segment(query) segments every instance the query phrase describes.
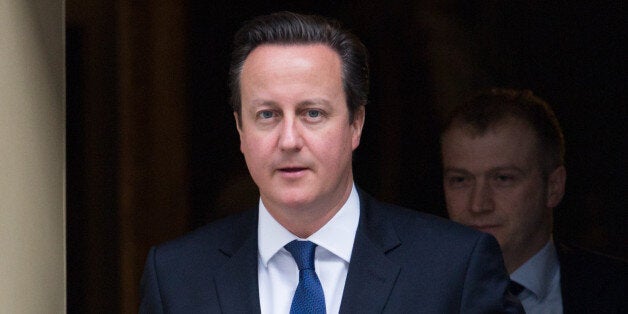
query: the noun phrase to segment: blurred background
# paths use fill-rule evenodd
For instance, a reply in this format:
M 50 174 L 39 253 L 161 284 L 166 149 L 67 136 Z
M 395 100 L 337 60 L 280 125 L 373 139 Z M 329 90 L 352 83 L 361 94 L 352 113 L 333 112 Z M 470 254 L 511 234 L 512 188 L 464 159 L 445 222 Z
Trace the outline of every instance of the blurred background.
M 556 213 L 555 232 L 563 240 L 624 258 L 628 257 L 626 201 L 626 67 L 626 21 L 622 2 L 568 2 L 468 1 L 267 1 L 220 0 L 212 1 L 122 1 L 66 0 L 67 102 L 67 221 L 68 313 L 137 313 L 139 298 L 139 283 L 148 247 L 184 234 L 210 221 L 255 205 L 259 196 L 246 170 L 228 100 L 227 75 L 232 36 L 244 21 L 255 16 L 281 10 L 320 14 L 338 19 L 361 38 L 370 51 L 371 85 L 365 130 L 354 160 L 356 183 L 379 199 L 446 217 L 441 189 L 438 136 L 441 117 L 469 91 L 495 86 L 530 89 L 553 106 L 566 136 L 567 193 Z

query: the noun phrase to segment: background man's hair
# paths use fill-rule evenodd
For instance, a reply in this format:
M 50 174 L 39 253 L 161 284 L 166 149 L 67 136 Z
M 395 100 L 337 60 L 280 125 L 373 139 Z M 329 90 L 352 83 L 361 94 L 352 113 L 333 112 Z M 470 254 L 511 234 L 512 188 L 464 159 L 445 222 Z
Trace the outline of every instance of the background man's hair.
M 564 139 L 562 131 L 554 113 L 550 106 L 543 100 L 528 90 L 520 90 L 500 88 L 494 88 L 479 92 L 457 107 L 451 112 L 445 122 L 441 136 L 451 129 L 459 127 L 469 127 L 469 130 L 477 135 L 482 135 L 488 130 L 510 118 L 521 120 L 530 126 L 536 134 L 539 158 L 541 169 L 546 176 L 554 169 L 564 164 Z

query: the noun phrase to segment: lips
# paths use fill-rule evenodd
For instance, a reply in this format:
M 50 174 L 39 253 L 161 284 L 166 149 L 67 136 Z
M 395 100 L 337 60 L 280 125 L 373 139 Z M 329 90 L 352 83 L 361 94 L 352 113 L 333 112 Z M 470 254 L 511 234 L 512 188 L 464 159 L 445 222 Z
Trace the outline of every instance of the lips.
M 280 168 L 279 171 L 284 172 L 290 173 L 302 171 L 306 170 L 308 168 L 302 167 L 287 167 L 285 168 Z
M 480 225 L 469 225 L 473 228 L 486 233 L 491 233 L 491 232 L 496 230 L 499 226 L 500 225 L 490 224 L 484 224 Z
M 277 169 L 277 171 L 283 179 L 295 180 L 305 176 L 306 172 L 309 168 L 300 166 L 288 166 L 284 167 L 281 167 Z

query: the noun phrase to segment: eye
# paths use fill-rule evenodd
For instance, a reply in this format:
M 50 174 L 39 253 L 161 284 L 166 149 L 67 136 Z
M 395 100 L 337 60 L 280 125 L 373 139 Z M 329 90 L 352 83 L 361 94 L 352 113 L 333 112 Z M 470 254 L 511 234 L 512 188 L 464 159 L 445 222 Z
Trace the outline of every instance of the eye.
M 261 119 L 269 119 L 274 117 L 274 113 L 272 111 L 268 110 L 264 110 L 259 112 L 258 111 L 257 116 Z
M 513 180 L 513 177 L 508 175 L 499 175 L 495 178 L 499 181 L 509 181 Z
M 313 118 L 318 118 L 321 114 L 321 112 L 317 110 L 308 110 L 307 113 L 308 117 Z
M 313 122 L 321 122 L 324 117 L 325 117 L 325 113 L 323 110 L 317 109 L 307 109 L 302 112 L 303 118 L 304 116 L 305 121 L 312 123 Z
M 461 188 L 466 186 L 469 184 L 470 180 L 468 177 L 460 175 L 448 175 L 450 176 L 446 176 L 445 181 L 446 185 L 452 188 Z
M 453 176 L 449 178 L 449 182 L 454 183 L 456 183 L 463 182 L 465 178 L 460 176 Z
M 518 178 L 514 175 L 510 174 L 495 174 L 492 178 L 492 180 L 496 186 L 501 187 L 506 187 L 511 186 L 516 183 L 517 179 Z

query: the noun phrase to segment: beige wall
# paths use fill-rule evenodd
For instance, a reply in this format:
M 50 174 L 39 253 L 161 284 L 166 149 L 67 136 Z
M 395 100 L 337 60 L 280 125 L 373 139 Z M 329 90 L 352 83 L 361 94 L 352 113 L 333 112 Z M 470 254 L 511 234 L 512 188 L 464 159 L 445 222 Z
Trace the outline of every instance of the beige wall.
M 0 313 L 65 313 L 65 233 L 64 229 L 65 153 L 64 2 L 60 0 L 0 0 Z

